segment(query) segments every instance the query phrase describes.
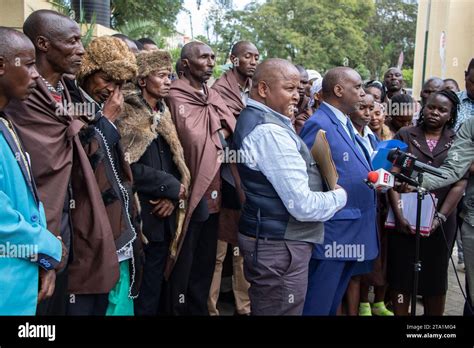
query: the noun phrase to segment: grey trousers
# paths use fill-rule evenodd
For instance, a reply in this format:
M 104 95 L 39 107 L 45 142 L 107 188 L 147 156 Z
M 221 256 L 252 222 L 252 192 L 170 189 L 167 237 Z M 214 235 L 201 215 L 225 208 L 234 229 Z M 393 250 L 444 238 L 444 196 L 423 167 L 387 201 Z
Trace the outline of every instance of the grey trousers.
M 469 225 L 467 222 L 463 222 L 461 229 L 461 236 L 463 244 L 464 261 L 466 269 L 466 276 L 470 292 L 470 297 L 472 302 L 474 299 L 474 227 Z
M 239 246 L 244 259 L 244 271 L 245 277 L 250 284 L 249 293 L 252 315 L 302 315 L 308 283 L 308 269 L 313 247 L 312 243 L 284 240 L 270 240 L 260 239 L 258 245 L 257 263 L 254 262 L 256 239 L 239 234 Z

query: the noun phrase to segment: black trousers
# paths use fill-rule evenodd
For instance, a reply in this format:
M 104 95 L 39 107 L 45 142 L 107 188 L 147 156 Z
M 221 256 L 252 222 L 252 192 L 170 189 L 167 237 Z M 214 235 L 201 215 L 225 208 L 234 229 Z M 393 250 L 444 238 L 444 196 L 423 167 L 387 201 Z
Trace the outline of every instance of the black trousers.
M 109 301 L 108 300 L 108 294 L 92 294 L 74 295 L 70 294 L 67 309 L 67 316 L 105 316 Z
M 151 242 L 144 247 L 145 259 L 142 281 L 138 298 L 134 301 L 135 309 L 135 315 L 140 316 L 155 316 L 159 314 L 159 308 L 163 282 L 164 271 L 170 243 L 170 234 L 166 230 L 164 242 Z
M 66 315 L 67 309 L 68 296 L 67 292 L 68 282 L 68 269 L 67 267 L 56 275 L 55 289 L 53 295 L 49 298 L 39 303 L 37 307 L 37 316 L 62 316 Z
M 465 316 L 474 316 L 474 312 L 471 311 L 472 308 L 473 310 L 473 303 L 471 302 L 468 284 L 467 279 L 467 277 L 466 276 L 465 283 L 465 292 L 467 297 L 467 301 L 465 302 L 463 314 Z
M 55 289 L 51 297 L 39 303 L 37 307 L 37 316 L 53 316 L 58 315 L 62 316 L 66 315 L 67 311 L 68 293 L 67 295 L 68 285 L 68 268 L 70 263 L 72 262 L 73 256 L 71 243 L 72 239 L 71 235 L 72 225 L 71 217 L 69 211 L 69 207 L 71 194 L 68 189 L 65 199 L 60 230 L 62 239 L 68 249 L 68 258 L 66 267 L 56 275 Z
M 191 221 L 180 253 L 169 280 L 165 285 L 166 297 L 164 300 L 166 314 L 171 315 L 196 315 L 205 316 L 209 315 L 207 304 L 209 293 L 214 271 L 217 248 L 217 238 L 218 218 L 219 214 L 211 214 L 207 220 L 203 222 L 199 222 Z

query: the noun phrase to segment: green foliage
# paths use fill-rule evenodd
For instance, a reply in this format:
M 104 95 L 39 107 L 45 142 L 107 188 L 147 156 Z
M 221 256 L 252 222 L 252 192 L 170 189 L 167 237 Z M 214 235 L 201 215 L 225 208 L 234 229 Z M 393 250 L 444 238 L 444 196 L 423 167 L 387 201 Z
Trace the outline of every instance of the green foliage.
M 195 41 L 199 41 L 205 43 L 209 45 L 211 44 L 207 37 L 206 37 L 202 35 L 199 35 L 195 37 L 194 38 Z
M 364 81 L 369 80 L 370 78 L 370 72 L 368 68 L 363 64 L 361 64 L 357 66 L 354 69 L 358 71 Z
M 84 47 L 87 47 L 92 40 L 93 38 L 94 27 L 96 22 L 96 15 L 95 12 L 92 16 L 91 21 L 90 23 L 87 23 L 83 17 L 80 22 L 81 26 L 85 26 L 86 27 L 86 31 L 84 35 L 83 35 L 81 39 Z
M 138 21 L 150 21 L 154 22 L 157 30 L 155 31 L 163 34 L 170 34 L 174 29 L 177 16 L 182 7 L 183 0 L 155 0 L 151 1 L 147 0 L 111 0 L 112 21 L 112 25 L 115 29 L 121 27 L 129 22 Z
M 413 68 L 415 42 L 417 11 L 417 4 L 413 3 L 407 3 L 400 0 L 376 0 L 376 12 L 367 30 L 368 44 L 368 57 L 367 64 L 373 78 L 381 78 L 385 70 L 381 71 L 382 64 L 388 67 L 396 66 L 400 52 L 404 51 L 404 67 Z
M 55 10 L 60 13 L 65 15 L 70 16 L 71 14 L 71 9 L 70 2 L 67 0 L 50 0 L 47 2 L 51 3 L 54 9 Z
M 152 39 L 156 43 L 158 47 L 164 47 L 164 37 L 161 33 L 159 28 L 157 28 L 155 21 L 149 20 L 134 19 L 126 23 L 117 27 L 116 30 L 126 35 L 132 39 L 137 40 L 141 38 L 146 37 Z
M 213 76 L 216 80 L 217 79 L 224 73 L 224 67 L 221 65 L 216 65 L 214 68 L 213 72 Z
M 176 48 L 169 50 L 173 63 L 174 62 L 178 62 L 176 61 L 180 58 L 181 52 L 181 48 Z M 174 70 L 174 67 L 173 68 Z
M 280 57 L 322 72 L 334 66 L 346 65 L 358 69 L 364 78 L 379 78 L 388 67 L 396 65 L 399 53 L 403 49 L 405 57 L 405 66 L 411 67 L 413 63 L 417 4 L 405 4 L 400 0 L 322 0 L 315 1 L 298 0 L 268 0 L 252 2 L 240 11 L 215 6 L 209 13 L 207 19 L 209 26 L 213 28 L 214 35 L 209 40 L 218 57 L 218 63 L 222 64 L 226 62 L 232 45 L 239 40 L 251 40 L 259 48 L 262 58 L 271 57 Z
M 90 42 L 93 38 L 94 29 L 96 22 L 96 15 L 94 12 L 89 23 L 86 19 L 84 11 L 80 11 L 80 17 L 78 18 L 72 8 L 69 0 L 50 0 L 49 2 L 52 4 L 54 9 L 58 12 L 70 17 L 76 21 L 79 25 L 82 31 L 83 26 L 87 29 L 81 39 L 84 47 L 87 47 Z
M 411 68 L 407 69 L 402 69 L 402 73 L 405 84 L 407 88 L 412 88 L 413 74 L 413 69 Z

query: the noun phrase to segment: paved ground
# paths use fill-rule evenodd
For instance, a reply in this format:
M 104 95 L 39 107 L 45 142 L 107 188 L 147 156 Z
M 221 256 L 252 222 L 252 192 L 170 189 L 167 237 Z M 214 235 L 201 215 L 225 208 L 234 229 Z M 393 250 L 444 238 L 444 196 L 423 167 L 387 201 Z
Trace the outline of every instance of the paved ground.
M 462 315 L 465 301 L 460 288 L 452 265 L 450 263 L 450 267 L 448 269 L 448 290 L 445 311 L 445 315 Z M 458 269 L 457 271 L 460 282 L 461 282 L 463 291 L 465 291 L 465 272 Z M 458 268 L 457 259 L 457 251 L 456 246 L 453 252 L 453 259 L 456 266 Z M 422 307 L 418 310 L 417 306 L 417 312 L 422 313 Z
M 460 316 L 463 314 L 464 302 L 465 302 L 452 265 L 451 262 L 448 271 L 448 290 L 445 309 L 445 315 Z M 225 293 L 222 293 L 218 305 L 221 315 L 225 315 L 229 316 L 234 314 L 234 305 L 232 302 L 231 281 L 231 277 L 223 278 L 221 289 Z M 463 289 L 465 289 L 465 273 L 458 268 L 457 271 L 459 279 Z M 423 315 L 423 308 L 420 299 L 417 303 L 417 315 Z M 457 251 L 455 246 L 453 253 L 453 258 L 455 266 L 458 267 L 457 261 Z

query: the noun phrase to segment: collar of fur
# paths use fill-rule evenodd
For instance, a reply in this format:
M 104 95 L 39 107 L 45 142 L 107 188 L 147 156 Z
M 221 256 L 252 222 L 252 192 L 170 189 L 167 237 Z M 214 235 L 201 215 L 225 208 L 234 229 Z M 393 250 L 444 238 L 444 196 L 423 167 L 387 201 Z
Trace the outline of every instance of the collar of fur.
M 172 120 L 170 111 L 165 104 L 163 112 L 152 112 L 146 104 L 141 96 L 141 92 L 136 88 L 127 87 L 124 91 L 124 111 L 116 123 L 121 135 L 121 143 L 125 153 L 125 157 L 131 164 L 137 162 L 145 152 L 148 147 L 158 135 L 162 136 L 170 147 L 173 159 L 182 177 L 181 182 L 188 190 L 190 182 L 190 173 L 185 163 L 183 150 L 179 140 L 175 126 Z

